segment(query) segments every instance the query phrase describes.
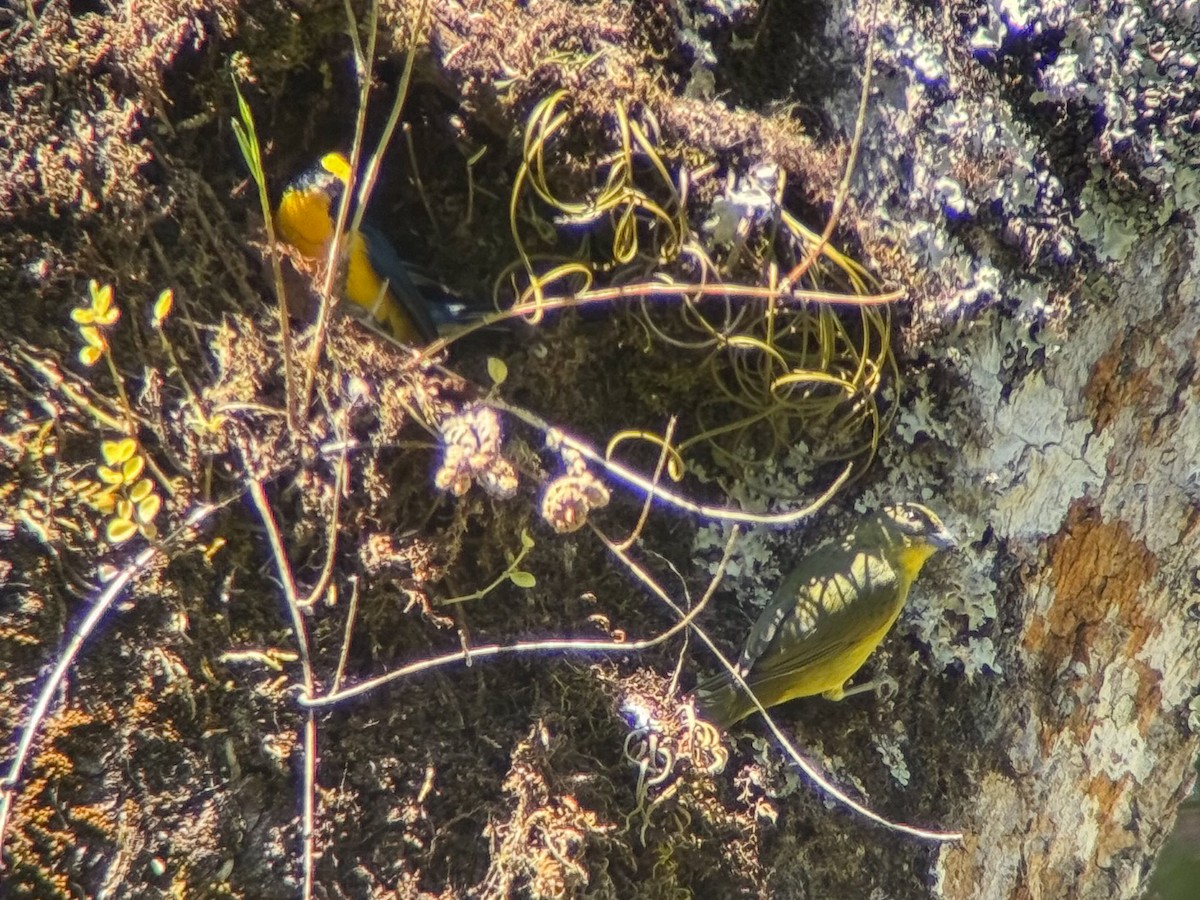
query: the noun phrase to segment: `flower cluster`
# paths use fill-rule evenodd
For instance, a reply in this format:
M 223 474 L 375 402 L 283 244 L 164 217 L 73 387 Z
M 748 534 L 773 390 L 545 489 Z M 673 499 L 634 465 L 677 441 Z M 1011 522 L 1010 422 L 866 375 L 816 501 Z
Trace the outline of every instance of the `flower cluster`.
M 610 493 L 606 485 L 588 470 L 583 457 L 579 452 L 568 447 L 563 447 L 558 450 L 567 470 L 549 484 L 543 496 L 541 510 L 542 517 L 559 533 L 573 532 L 585 525 L 590 510 L 606 506 L 610 499 Z
M 484 406 L 475 406 L 448 418 L 442 424 L 441 433 L 444 449 L 443 461 L 435 476 L 435 486 L 456 496 L 464 495 L 474 480 L 490 495 L 498 499 L 509 499 L 515 494 L 518 481 L 515 468 L 502 454 L 503 433 L 499 417 L 495 410 Z

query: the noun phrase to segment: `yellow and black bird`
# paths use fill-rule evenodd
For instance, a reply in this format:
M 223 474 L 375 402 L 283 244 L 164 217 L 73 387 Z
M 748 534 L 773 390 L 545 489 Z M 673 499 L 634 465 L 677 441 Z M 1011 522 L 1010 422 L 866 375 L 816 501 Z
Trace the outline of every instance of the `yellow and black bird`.
M 364 221 L 359 231 L 348 235 L 344 297 L 367 311 L 399 341 L 415 345 L 427 344 L 438 337 L 438 325 L 461 320 L 461 305 L 439 286 L 430 284 L 423 290 L 418 287 L 413 274 L 384 234 L 374 225 Z M 279 236 L 309 261 L 322 263 L 327 259 L 341 197 L 350 177 L 350 164 L 344 153 L 332 152 L 323 156 L 318 163 L 295 179 L 285 188 L 275 215 L 275 223 Z
M 924 505 L 907 503 L 885 507 L 862 520 L 844 539 L 814 550 L 785 578 L 751 630 L 736 667 L 764 707 L 819 693 L 832 701 L 875 687 L 871 684 L 847 690 L 845 686 L 894 625 L 904 605 L 911 585 L 928 559 L 938 551 L 956 546 L 954 539 L 936 515 Z M 726 671 L 703 681 L 696 689 L 699 713 L 706 719 L 725 729 L 758 709 Z

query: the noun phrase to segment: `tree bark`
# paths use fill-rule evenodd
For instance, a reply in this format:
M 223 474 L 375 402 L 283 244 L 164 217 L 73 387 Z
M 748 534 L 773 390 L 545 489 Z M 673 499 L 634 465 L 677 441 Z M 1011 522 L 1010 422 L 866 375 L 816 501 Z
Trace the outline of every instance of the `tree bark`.
M 902 415 L 899 433 L 913 437 L 890 454 L 898 472 L 935 459 L 937 491 L 979 541 L 965 559 L 964 591 L 949 604 L 963 623 L 993 620 L 956 647 L 967 672 L 998 667 L 984 696 L 966 689 L 946 716 L 974 720 L 985 745 L 961 749 L 970 800 L 962 809 L 965 846 L 943 850 L 934 868 L 936 897 L 1136 897 L 1145 890 L 1152 863 L 1193 783 L 1200 715 L 1200 622 L 1196 621 L 1200 439 L 1196 358 L 1200 343 L 1200 266 L 1197 262 L 1200 95 L 1196 89 L 1197 4 L 1134 3 L 1100 10 L 1044 3 L 1021 23 L 950 4 L 938 10 L 883 4 L 876 28 L 879 62 L 855 191 L 865 243 L 889 243 L 923 277 L 915 294 L 919 323 L 941 323 L 936 334 L 914 330 L 910 351 L 933 361 L 932 373 L 919 379 L 921 398 Z M 860 47 L 869 27 L 866 3 L 832 10 L 826 38 L 849 34 Z
M 940 704 L 941 726 L 914 734 L 915 714 L 902 728 L 905 745 L 919 744 L 928 782 L 945 784 L 943 824 L 966 830 L 965 842 L 934 853 L 927 895 L 948 898 L 1134 897 L 1144 891 L 1153 860 L 1194 780 L 1200 721 L 1200 623 L 1197 619 L 1200 479 L 1198 210 L 1200 202 L 1199 4 L 1142 1 L 1101 8 L 1063 2 L 1033 5 L 891 2 L 872 3 L 762 4 L 751 51 L 724 46 L 721 71 L 758 76 L 754 89 L 732 76 L 722 103 L 642 92 L 671 136 L 739 146 L 748 166 L 761 159 L 780 162 L 813 202 L 829 206 L 838 178 L 826 144 L 796 134 L 770 103 L 820 109 L 831 135 L 848 143 L 854 132 L 862 61 L 873 35 L 875 60 L 858 165 L 841 223 L 881 274 L 908 288 L 912 311 L 903 346 L 910 391 L 881 464 L 889 471 L 879 499 L 927 499 L 973 544 L 954 564 L 918 583 L 906 629 L 952 689 L 913 687 L 907 705 Z M 903 841 L 887 847 L 877 870 L 822 843 L 818 853 L 790 835 L 774 843 L 762 863 L 777 892 L 819 896 L 926 895 L 926 889 L 881 875 L 904 867 L 914 850 Z
M 797 778 L 755 720 L 717 745 L 732 755 L 724 774 L 694 763 L 639 794 L 619 704 L 639 689 L 664 704 L 679 645 L 600 666 L 554 658 L 407 680 L 363 705 L 340 706 L 320 720 L 318 886 L 332 896 L 713 896 L 959 898 L 1135 898 L 1193 782 L 1200 730 L 1200 253 L 1200 2 L 1139 0 L 1090 8 L 1077 2 L 698 2 L 398 2 L 381 4 L 381 55 L 405 53 L 418 7 L 431 9 L 428 62 L 453 111 L 430 101 L 411 116 L 449 146 L 460 138 L 484 169 L 518 143 L 533 105 L 562 88 L 576 118 L 611 139 L 618 105 L 680 159 L 702 158 L 710 182 L 772 163 L 788 174 L 787 206 L 812 224 L 832 210 L 856 126 L 863 62 L 873 52 L 861 146 L 833 240 L 906 295 L 895 343 L 905 387 L 858 506 L 913 500 L 933 506 L 964 546 L 921 574 L 902 622 L 867 666 L 900 682 L 891 698 L 800 702 L 778 709 L 779 722 L 832 777 L 889 818 L 965 832 L 961 844 L 924 844 L 862 822 Z M 14 148 L 0 174 L 0 323 L 16 337 L 0 348 L 9 517 L 0 516 L 0 585 L 21 601 L 5 607 L 2 713 L 21 720 L 55 650 L 94 597 L 75 588 L 109 551 L 62 474 L 92 471 L 105 428 L 62 391 L 51 360 L 73 367 L 80 335 L 65 327 L 88 279 L 115 276 L 135 304 L 140 287 L 191 284 L 186 352 L 198 393 L 241 416 L 279 402 L 271 319 L 244 267 L 249 236 L 223 214 L 255 203 L 231 166 L 225 65 L 185 67 L 235 15 L 204 3 L 131 8 L 128 17 L 29 3 L 0 62 L 15 88 L 0 112 Z M 301 873 L 295 741 L 305 719 L 266 653 L 261 682 L 226 651 L 286 641 L 277 583 L 253 518 L 213 537 L 135 586 L 133 627 L 92 643 L 25 776 L 8 846 L 13 883 L 27 892 L 153 893 L 167 883 L 255 896 L 295 896 Z M 528 482 L 510 507 L 474 492 L 457 506 L 434 493 L 427 442 L 401 438 L 412 405 L 399 363 L 342 331 L 329 394 L 355 428 L 369 428 L 363 397 L 377 399 L 388 455 L 355 454 L 341 521 L 358 523 L 336 555 L 336 586 L 362 600 L 363 627 L 342 645 L 341 607 L 318 605 L 328 659 L 352 650 L 347 679 L 457 649 L 429 600 L 434 587 L 465 596 L 511 562 L 514 531 L 539 527 L 536 592 L 456 608 L 463 646 L 606 628 L 646 634 L 664 626 L 586 531 L 573 543 L 544 533 Z M 339 3 L 334 17 L 246 3 L 238 83 L 261 76 L 261 108 L 281 127 L 268 152 L 277 187 L 291 162 L 323 152 L 312 131 L 354 117 L 330 85 L 350 69 Z M 562 426 L 617 431 L 653 386 L 597 411 L 629 348 L 567 333 L 566 347 L 505 345 L 530 372 L 521 396 L 579 414 Z M 189 405 L 151 339 L 126 339 L 152 447 L 187 446 L 170 464 L 181 475 L 244 477 L 217 418 L 175 415 Z M 298 560 L 328 528 L 321 503 L 344 491 L 310 436 L 309 455 L 278 464 L 279 509 Z M 500 253 L 515 152 L 488 172 L 491 218 L 466 184 L 446 209 L 476 211 L 475 233 L 437 236 L 465 262 Z M 698 653 L 684 658 L 682 685 L 709 665 Z M 195 114 L 161 133 L 175 103 Z M 692 539 L 679 514 L 661 533 Z M 468 566 L 443 579 L 442 554 Z M 528 445 L 523 473 L 544 462 Z

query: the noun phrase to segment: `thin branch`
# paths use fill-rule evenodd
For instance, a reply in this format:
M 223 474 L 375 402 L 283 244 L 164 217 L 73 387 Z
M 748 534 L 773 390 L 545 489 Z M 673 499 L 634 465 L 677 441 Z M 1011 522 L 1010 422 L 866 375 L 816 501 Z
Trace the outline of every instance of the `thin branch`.
M 340 203 L 321 293 L 321 302 L 312 354 L 302 395 L 305 409 L 311 399 L 316 370 L 322 352 L 332 306 L 333 281 L 344 252 L 351 200 L 356 201 L 355 213 L 349 229 L 352 234 L 359 230 L 368 200 L 378 174 L 379 166 L 399 119 L 411 80 L 416 54 L 417 36 L 426 19 L 428 0 L 423 0 L 414 23 L 412 37 L 400 83 L 380 141 L 368 162 L 361 185 L 357 185 L 357 173 L 362 150 L 378 26 L 378 1 L 371 2 L 368 24 L 368 44 L 364 52 L 358 37 L 357 24 L 350 0 L 345 0 L 344 4 L 356 57 L 360 65 L 360 93 L 347 180 Z
M 309 644 L 303 610 L 295 589 L 295 583 L 272 512 L 261 481 L 252 478 L 249 483 L 249 492 L 263 524 L 275 559 L 280 581 L 283 586 L 294 634 L 300 655 L 301 668 L 306 691 L 313 691 L 315 683 Z M 317 758 L 317 728 L 314 712 L 308 710 L 303 731 L 304 763 L 303 773 L 302 836 L 304 884 L 303 896 L 307 900 L 311 896 L 315 863 L 315 789 Z
M 352 42 L 355 60 L 358 65 L 359 94 L 348 176 L 339 203 L 320 293 L 320 302 L 309 361 L 306 371 L 302 394 L 301 408 L 306 411 L 311 401 L 317 369 L 320 363 L 329 322 L 334 304 L 333 287 L 345 249 L 347 226 L 351 204 L 354 199 L 354 186 L 365 126 L 372 75 L 378 11 L 378 2 L 372 2 L 369 9 L 368 46 L 365 54 L 359 38 L 357 21 L 350 0 L 343 0 L 348 23 L 348 32 Z
M 547 444 L 553 450 L 566 447 L 576 451 L 615 478 L 648 496 L 655 497 L 681 510 L 721 521 L 761 525 L 784 525 L 793 524 L 811 516 L 824 507 L 848 479 L 854 466 L 853 462 L 848 462 L 840 474 L 815 501 L 805 507 L 780 513 L 768 514 L 749 513 L 739 509 L 700 504 L 663 488 L 641 474 L 619 463 L 607 459 L 588 444 L 551 425 L 532 412 L 520 407 L 513 406 L 497 398 L 491 398 L 486 401 L 489 406 L 509 414 L 544 433 Z
M 646 282 L 640 284 L 579 291 L 557 298 L 538 297 L 532 300 L 523 300 L 493 315 L 485 316 L 456 330 L 453 334 L 430 343 L 421 352 L 422 358 L 433 358 L 452 343 L 470 334 L 515 318 L 540 317 L 543 312 L 621 300 L 640 300 L 650 297 L 688 295 L 712 297 L 815 302 L 854 307 L 887 306 L 904 298 L 906 291 L 902 289 L 873 294 L 850 294 L 828 291 L 808 290 L 800 291 L 733 283 L 685 284 Z
M 597 653 L 601 654 L 638 652 L 660 645 L 688 627 L 706 606 L 716 588 L 714 583 L 693 609 L 674 625 L 656 636 L 638 641 L 605 641 L 558 639 L 524 642 L 508 645 L 488 645 L 466 649 L 416 661 L 393 671 L 342 690 L 335 690 L 321 696 L 315 696 L 307 687 L 298 699 L 300 705 L 310 710 L 332 707 L 343 701 L 357 698 L 384 686 L 420 673 L 457 664 L 469 666 L 476 660 L 505 655 L 539 654 L 556 651 L 586 654 Z M 735 528 L 719 572 L 723 572 L 723 567 L 732 549 L 732 542 L 737 533 Z M 653 578 L 643 583 L 653 584 Z
M 684 662 L 690 643 L 691 632 L 689 630 L 681 644 L 679 656 L 668 687 L 668 695 L 674 695 L 683 668 Z M 681 583 L 682 592 L 687 601 L 688 608 L 691 609 L 691 598 L 682 574 L 672 561 L 656 551 L 643 547 L 643 551 L 657 557 L 675 576 Z M 732 531 L 736 534 L 739 526 L 734 525 Z M 722 572 L 725 565 L 724 557 L 721 562 Z M 627 549 L 621 544 L 617 544 L 622 549 Z
M 351 594 L 344 633 L 343 643 L 332 684 L 334 691 L 339 690 L 348 660 L 353 630 L 357 615 L 360 590 L 358 576 L 350 576 L 351 586 Z
M 818 242 L 812 246 L 804 260 L 790 271 L 781 284 L 783 290 L 789 290 L 808 270 L 827 245 L 838 222 L 850 189 L 850 183 L 856 164 L 864 129 L 875 49 L 875 25 L 878 4 L 872 2 L 867 45 L 864 64 L 864 72 L 854 133 L 850 147 L 850 152 L 830 216 Z
M 657 486 L 672 449 L 671 443 L 678 418 L 673 415 L 669 420 L 661 440 L 660 452 L 651 481 L 653 485 Z M 653 494 L 647 493 L 638 520 L 626 539 L 619 544 L 622 550 L 626 550 L 634 544 L 644 528 L 649 516 L 653 499 Z
M 308 609 L 326 592 L 332 579 L 336 555 L 342 493 L 346 490 L 348 464 L 346 453 L 341 453 L 335 464 L 335 483 L 332 507 L 326 532 L 326 555 L 324 563 L 316 581 L 305 598 L 297 601 L 300 609 Z

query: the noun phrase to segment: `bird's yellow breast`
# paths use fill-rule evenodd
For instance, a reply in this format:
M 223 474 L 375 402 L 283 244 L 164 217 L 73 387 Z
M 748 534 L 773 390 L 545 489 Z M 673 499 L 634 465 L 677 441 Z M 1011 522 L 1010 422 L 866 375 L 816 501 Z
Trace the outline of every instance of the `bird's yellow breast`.
M 332 236 L 333 224 L 330 216 L 329 197 L 323 192 L 314 190 L 304 191 L 289 189 L 283 193 L 276 215 L 276 226 L 282 239 L 293 246 L 306 258 L 313 261 L 321 261 L 328 252 L 328 245 Z
M 887 506 L 860 522 L 841 542 L 827 544 L 810 552 L 782 582 L 750 631 L 738 663 L 738 671 L 757 700 L 766 708 L 791 699 L 821 694 L 836 701 L 846 695 L 846 684 L 895 625 L 913 583 L 927 560 L 940 550 L 955 546 L 954 538 L 931 510 L 916 503 Z M 756 710 L 753 700 L 726 672 L 720 672 L 697 685 L 698 708 L 705 718 L 725 728 Z
M 892 561 L 903 585 L 903 593 L 907 593 L 908 586 L 914 581 L 925 563 L 939 549 L 931 544 L 923 543 L 907 543 L 894 554 Z
M 360 232 L 350 234 L 344 295 L 347 300 L 373 313 L 376 320 L 387 325 L 396 339 L 409 343 L 420 343 L 421 335 L 401 309 L 397 301 L 371 262 L 366 242 Z M 290 189 L 284 192 L 277 210 L 276 224 L 280 237 L 310 261 L 324 263 L 333 233 L 329 194 L 320 190 Z
M 807 660 L 791 666 L 781 665 L 779 673 L 755 679 L 753 671 L 749 677 L 760 700 L 767 706 L 802 697 L 826 695 L 834 699 L 840 698 L 844 686 L 862 666 L 891 630 L 904 606 L 911 579 L 898 572 L 889 587 L 878 593 L 864 604 L 862 596 L 846 597 L 844 603 L 836 604 L 836 609 L 826 611 L 853 618 L 861 624 L 861 628 L 839 629 L 836 635 L 828 634 L 828 623 L 817 621 L 810 638 L 812 645 L 806 652 Z M 781 646 L 774 649 L 786 658 L 788 647 Z M 826 600 L 834 592 L 826 592 Z
M 858 642 L 843 649 L 837 654 L 821 662 L 813 664 L 800 671 L 789 673 L 786 677 L 756 687 L 756 693 L 765 706 L 770 706 L 793 699 L 827 694 L 839 699 L 844 684 L 854 676 L 887 635 L 899 614 L 899 605 L 895 614 L 880 628 L 866 635 Z

